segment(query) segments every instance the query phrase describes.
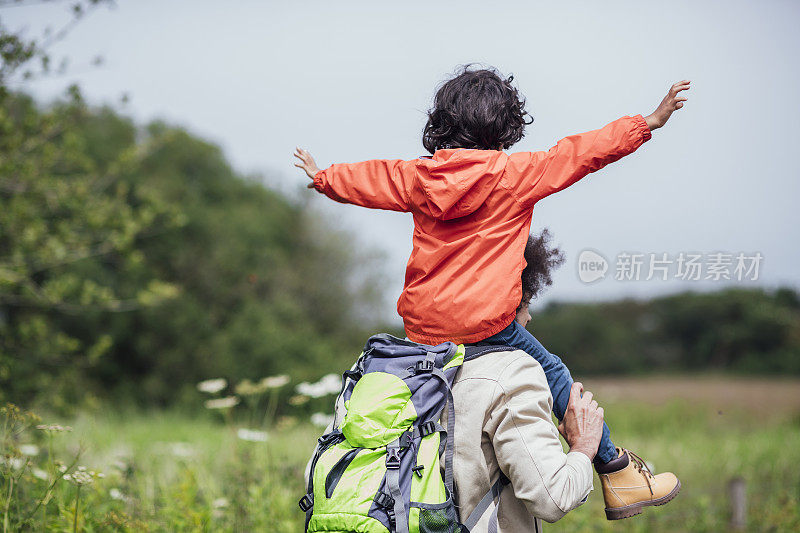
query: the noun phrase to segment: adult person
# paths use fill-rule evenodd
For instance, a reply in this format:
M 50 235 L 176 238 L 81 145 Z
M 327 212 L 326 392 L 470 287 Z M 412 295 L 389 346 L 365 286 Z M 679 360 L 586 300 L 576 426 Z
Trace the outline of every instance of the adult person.
M 523 351 L 510 348 L 509 351 L 492 353 L 464 363 L 453 385 L 454 407 L 456 417 L 454 475 L 457 503 L 462 517 L 469 516 L 492 486 L 503 474 L 511 482 L 501 493 L 496 511 L 499 532 L 541 531 L 541 519 L 554 522 L 582 503 L 593 488 L 592 462 L 598 449 L 603 427 L 603 410 L 578 381 L 573 384 L 567 409 L 561 424 L 556 428 L 552 416 L 552 398 L 544 372 L 538 362 Z M 529 320 L 528 304 L 544 287 L 551 284 L 550 270 L 563 262 L 563 256 L 558 249 L 548 247 L 549 233 L 545 230 L 538 236 L 529 238 L 525 253 L 527 265 L 523 273 L 523 299 L 515 319 L 524 327 Z M 474 532 L 487 531 L 494 508 L 492 504 L 473 528 Z M 569 453 L 564 453 L 559 437 L 559 430 L 569 444 Z
M 541 531 L 540 518 L 553 523 L 584 501 L 593 487 L 592 461 L 597 451 L 603 428 L 603 410 L 578 381 L 573 384 L 568 407 L 559 429 L 570 447 L 569 452 L 564 454 L 552 416 L 552 400 L 545 375 L 539 363 L 520 350 L 493 353 L 465 362 L 453 386 L 454 405 L 456 419 L 454 469 L 456 501 L 461 517 L 469 516 L 496 480 L 504 473 L 511 483 L 501 492 L 497 509 L 498 532 L 518 532 Z M 493 510 L 487 509 L 472 531 L 479 532 L 487 531 Z
M 591 392 L 584 392 L 581 383 L 573 383 L 566 413 L 558 429 L 570 447 L 569 453 L 564 454 L 552 417 L 553 401 L 542 366 L 523 351 L 511 348 L 507 351 L 491 353 L 464 363 L 453 385 L 456 420 L 454 470 L 456 497 L 462 518 L 470 515 L 493 484 L 504 474 L 512 483 L 502 491 L 496 510 L 500 532 L 540 531 L 540 518 L 552 523 L 582 503 L 592 488 L 592 461 L 597 453 L 600 440 L 597 431 L 603 432 L 603 409 L 599 408 Z M 654 476 L 636 455 L 617 447 L 618 457 L 604 470 L 598 469 L 608 518 L 622 518 L 638 514 L 644 505 L 658 505 L 674 498 L 681 486 L 671 473 L 662 473 Z M 545 228 L 540 235 L 529 237 L 525 250 L 526 266 L 521 275 L 523 295 L 514 320 L 524 328 L 531 319 L 528 308 L 531 299 L 552 283 L 551 270 L 563 263 L 563 253 L 549 246 L 550 235 Z M 488 509 L 472 531 L 487 531 L 491 514 Z

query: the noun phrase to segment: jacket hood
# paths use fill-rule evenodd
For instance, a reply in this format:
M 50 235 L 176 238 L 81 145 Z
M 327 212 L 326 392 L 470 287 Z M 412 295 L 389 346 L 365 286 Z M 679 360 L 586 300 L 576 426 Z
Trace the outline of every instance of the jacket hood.
M 479 209 L 495 188 L 503 174 L 508 156 L 501 151 L 469 149 L 445 149 L 436 151 L 432 157 L 418 159 L 416 185 L 424 194 L 425 206 L 431 217 L 442 220 L 451 220 L 469 215 Z

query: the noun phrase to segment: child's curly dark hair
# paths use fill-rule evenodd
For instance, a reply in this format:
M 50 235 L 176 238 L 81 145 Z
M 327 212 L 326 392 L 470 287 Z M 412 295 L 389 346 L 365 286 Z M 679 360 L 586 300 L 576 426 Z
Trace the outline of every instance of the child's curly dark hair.
M 524 127 L 534 121 L 525 109 L 525 100 L 512 85 L 513 75 L 505 79 L 494 67 L 471 69 L 472 63 L 459 68 L 453 78 L 445 82 L 436 92 L 433 108 L 428 111 L 428 120 L 423 132 L 423 145 L 432 155 L 437 149 L 456 148 L 466 148 L 492 150 L 507 149 L 524 137 Z M 526 122 L 526 116 L 531 120 Z
M 551 272 L 564 263 L 565 258 L 563 253 L 559 248 L 550 246 L 552 235 L 546 227 L 539 235 L 530 235 L 525 248 L 524 255 L 527 265 L 521 273 L 523 297 L 519 307 L 527 306 L 533 298 L 537 297 L 543 289 L 552 284 Z

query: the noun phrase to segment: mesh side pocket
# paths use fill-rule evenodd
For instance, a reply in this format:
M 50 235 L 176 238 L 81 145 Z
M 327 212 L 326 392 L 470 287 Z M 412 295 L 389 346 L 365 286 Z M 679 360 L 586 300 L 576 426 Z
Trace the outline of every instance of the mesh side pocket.
M 419 524 L 419 529 L 420 533 L 459 533 L 463 530 L 458 522 L 455 509 L 451 499 L 443 504 L 433 505 L 420 505 Z

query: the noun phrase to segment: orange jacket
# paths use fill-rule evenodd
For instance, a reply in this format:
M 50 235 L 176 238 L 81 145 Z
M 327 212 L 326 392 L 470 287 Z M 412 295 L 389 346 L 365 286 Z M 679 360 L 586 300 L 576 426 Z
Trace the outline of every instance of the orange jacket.
M 525 266 L 523 252 L 530 229 L 533 206 L 538 200 L 567 187 L 583 177 L 633 152 L 652 135 L 642 115 L 621 118 L 600 129 L 564 138 L 548 151 L 507 154 L 501 151 L 469 149 L 445 149 L 436 151 L 432 157 L 412 160 L 374 160 L 350 164 L 334 164 L 314 176 L 314 188 L 337 201 L 372 208 L 413 213 L 414 221 L 413 250 L 407 265 L 404 290 L 396 306 L 409 338 L 416 342 L 434 344 L 449 340 L 458 343 L 479 341 L 501 331 L 513 321 L 521 299 L 521 272 Z

